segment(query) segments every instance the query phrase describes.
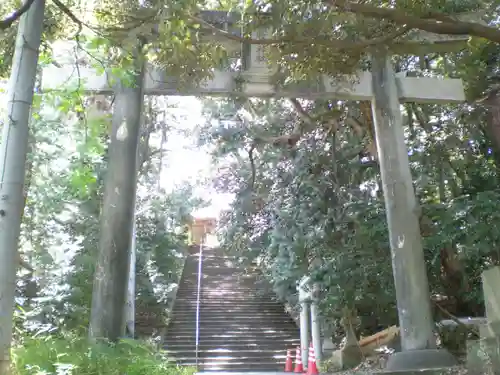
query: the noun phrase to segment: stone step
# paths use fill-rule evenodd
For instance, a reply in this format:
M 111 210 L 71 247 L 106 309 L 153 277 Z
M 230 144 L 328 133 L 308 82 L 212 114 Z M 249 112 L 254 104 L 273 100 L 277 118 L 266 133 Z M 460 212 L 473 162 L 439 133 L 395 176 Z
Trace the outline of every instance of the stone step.
M 251 281 L 255 281 L 259 279 L 254 275 L 247 275 L 237 270 L 228 270 L 222 271 L 216 270 L 212 270 L 209 272 L 203 272 L 202 277 L 201 283 L 206 282 L 210 282 L 210 281 L 214 282 L 219 280 L 222 281 L 235 281 L 240 280 Z M 185 276 L 189 277 L 192 276 L 196 277 L 196 281 L 198 280 L 198 276 L 197 272 L 185 271 L 187 272 Z
M 257 283 L 264 283 L 256 277 L 251 276 L 237 275 L 215 276 L 210 276 L 204 275 L 204 276 L 200 285 L 207 285 L 211 284 L 215 287 L 217 283 L 233 283 L 238 284 L 241 286 L 249 286 L 254 285 Z M 191 286 L 195 285 L 196 287 L 198 284 L 198 278 L 197 274 L 187 275 L 185 274 L 183 279 L 181 285 Z
M 259 282 L 255 280 L 247 278 L 240 280 L 236 277 L 233 279 L 215 280 L 211 280 L 207 279 L 203 280 L 199 287 L 203 290 L 209 287 L 214 289 L 223 290 L 247 290 L 251 289 L 256 290 L 259 288 Z M 180 290 L 186 290 L 197 291 L 198 286 L 196 281 L 196 283 L 181 283 L 179 289 Z
M 208 343 L 204 341 L 200 341 L 198 346 L 200 350 L 255 350 L 284 350 L 288 349 L 293 350 L 298 346 L 300 346 L 300 340 L 290 341 L 290 339 L 281 343 L 277 341 L 258 342 L 242 344 L 235 344 L 229 345 L 222 342 L 213 342 Z M 195 341 L 188 343 L 163 343 L 163 348 L 173 351 L 189 351 L 195 349 L 196 345 Z
M 290 315 L 281 310 L 274 310 L 270 309 L 265 311 L 248 309 L 231 312 L 217 309 L 200 308 L 199 313 L 199 319 L 205 319 L 210 321 L 217 320 L 236 319 L 241 321 L 247 318 L 251 320 L 262 319 L 270 321 L 273 321 L 277 319 L 281 321 L 291 321 L 292 319 Z M 172 310 L 172 316 L 176 319 L 196 321 L 196 308 L 191 309 L 185 308 Z
M 238 309 L 221 309 L 213 307 L 209 308 L 210 307 L 200 306 L 200 313 L 207 314 L 209 313 L 218 315 L 222 314 L 227 315 L 231 315 L 235 316 L 242 315 L 250 315 L 267 316 L 282 315 L 289 316 L 282 307 L 270 308 L 271 307 L 264 309 L 256 307 L 245 307 Z M 190 313 L 195 314 L 196 312 L 196 306 L 184 306 L 182 309 L 179 305 L 178 309 L 174 307 L 173 312 L 176 313 L 176 312 L 190 314 Z
M 214 351 L 220 352 L 229 351 L 231 352 L 236 351 L 271 351 L 280 350 L 284 347 L 291 349 L 295 349 L 300 344 L 300 340 L 296 339 L 295 341 L 287 341 L 278 345 L 276 342 L 256 342 L 244 344 L 233 344 L 215 343 L 207 344 L 204 342 L 199 342 L 198 349 L 209 352 Z M 193 340 L 193 344 L 179 344 L 173 343 L 164 345 L 165 350 L 175 352 L 188 352 L 197 346 Z
M 265 322 L 261 325 L 255 322 L 254 322 L 253 326 L 244 326 L 241 324 L 230 324 L 225 326 L 221 325 L 216 325 L 212 326 L 206 325 L 202 325 L 199 327 L 199 331 L 204 333 L 209 332 L 261 332 L 275 331 L 279 332 L 284 331 L 293 331 L 298 330 L 296 326 L 290 323 L 279 325 L 275 325 Z M 177 325 L 173 324 L 168 326 L 169 332 L 180 330 L 190 332 L 195 330 L 195 324 L 190 326 L 186 325 Z
M 265 304 L 256 303 L 249 301 L 236 304 L 228 303 L 224 303 L 224 301 L 215 301 L 212 303 L 207 302 L 199 306 L 200 310 L 223 311 L 253 311 L 257 312 L 280 311 L 285 314 L 285 307 L 280 303 L 276 301 L 269 301 Z M 197 305 L 197 301 L 189 300 L 177 300 L 174 304 L 174 309 L 179 309 L 177 308 L 182 307 L 188 310 L 194 309 L 196 310 Z
M 267 313 L 271 312 L 274 313 L 279 312 L 283 314 L 287 314 L 284 308 L 281 304 L 275 303 L 260 304 L 256 303 L 239 304 L 236 306 L 233 304 L 226 304 L 222 303 L 218 303 L 208 304 L 209 303 L 200 304 L 199 308 L 200 312 L 204 312 L 223 313 L 229 311 L 233 309 L 232 311 L 237 312 L 237 311 L 241 312 L 258 313 Z M 179 303 L 175 305 L 173 311 L 185 311 L 187 312 L 192 311 L 196 312 L 197 307 L 197 303 L 187 302 L 183 302 L 179 301 Z M 237 307 L 237 310 L 233 310 Z
M 202 261 L 223 262 L 231 262 L 235 263 L 242 264 L 238 259 L 237 257 L 223 255 L 213 254 L 202 254 Z M 199 260 L 199 255 L 195 256 L 197 257 L 190 257 L 189 260 L 192 260 L 198 262 Z
M 221 315 L 226 316 L 232 314 L 243 314 L 252 315 L 253 313 L 258 314 L 281 314 L 284 316 L 289 316 L 282 307 L 269 305 L 264 308 L 258 308 L 257 305 L 251 305 L 245 306 L 241 309 L 230 312 L 229 313 L 227 309 L 219 308 L 216 306 L 207 306 L 201 305 L 199 307 L 200 315 L 204 315 L 208 314 L 215 315 Z M 192 314 L 196 315 L 196 304 L 192 305 L 178 305 L 173 310 L 173 314 L 180 313 Z
M 232 366 L 229 365 L 225 367 L 208 367 L 200 366 L 198 367 L 200 372 L 204 372 L 210 374 L 222 375 L 231 374 L 252 373 L 255 375 L 256 372 L 263 373 L 268 372 L 272 372 L 272 375 L 278 375 L 282 372 L 285 365 L 284 363 L 270 364 L 266 364 L 257 363 L 253 364 L 247 364 Z
M 257 284 L 262 283 L 256 279 L 236 277 L 232 277 L 230 278 L 217 278 L 205 279 L 200 285 L 201 288 L 204 289 L 208 287 L 214 289 L 233 289 L 226 284 L 234 284 L 235 287 L 246 289 L 251 288 L 257 288 L 262 287 Z M 180 290 L 187 288 L 193 289 L 193 291 L 197 290 L 197 275 L 196 280 L 192 280 L 192 284 L 190 279 L 185 279 L 180 285 Z
M 252 360 L 226 361 L 211 361 L 206 359 L 203 361 L 199 361 L 198 364 L 199 371 L 224 371 L 250 372 L 261 372 L 266 371 L 279 372 L 283 371 L 285 360 L 267 360 L 267 361 L 251 359 Z M 196 362 L 195 359 L 184 361 L 177 361 L 178 364 L 185 366 L 195 366 Z
M 255 276 L 242 274 L 238 272 L 222 273 L 218 271 L 207 273 L 203 273 L 202 276 L 201 285 L 208 283 L 214 283 L 219 281 L 224 282 L 244 282 L 250 284 L 250 283 L 263 282 Z M 198 279 L 197 272 L 189 276 L 195 280 L 197 286 Z
M 205 304 L 218 304 L 220 303 L 233 304 L 233 307 L 239 307 L 241 302 L 241 305 L 257 305 L 261 303 L 272 304 L 281 306 L 285 307 L 278 300 L 274 300 L 268 297 L 248 296 L 240 295 L 206 295 L 202 295 L 199 299 L 188 296 L 183 296 L 178 299 L 175 303 L 195 304 L 199 302 L 203 302 Z M 234 306 L 234 302 L 239 303 Z
M 199 293 L 247 293 L 259 295 L 269 295 L 267 296 L 275 295 L 268 291 L 263 290 L 259 287 L 253 284 L 245 286 L 240 285 L 241 289 L 234 289 L 225 287 L 223 288 L 217 285 L 211 286 L 202 286 Z M 189 286 L 190 289 L 182 288 L 178 289 L 178 294 L 191 294 L 195 297 L 198 293 L 197 287 L 193 287 Z
M 228 317 L 228 320 L 211 320 L 203 319 L 199 321 L 199 327 L 217 327 L 224 326 L 228 328 L 237 327 L 243 327 L 245 328 L 253 326 L 256 328 L 261 327 L 272 327 L 276 328 L 291 327 L 296 328 L 292 321 L 285 318 L 271 320 L 269 319 L 243 319 L 239 320 Z M 169 327 L 180 327 L 193 326 L 196 324 L 196 320 L 180 320 L 174 319 Z
M 250 303 L 242 304 L 242 303 L 235 305 L 231 304 L 215 303 L 211 304 L 205 303 L 199 305 L 199 311 L 222 312 L 230 312 L 234 313 L 238 312 L 265 313 L 273 312 L 271 313 L 279 312 L 283 314 L 287 314 L 283 305 L 275 302 L 266 303 L 268 304 Z M 173 311 L 196 311 L 197 307 L 197 302 L 177 301 L 174 305 Z
M 298 345 L 300 345 L 300 338 L 294 338 L 290 337 L 273 337 L 273 339 L 263 339 L 259 338 L 240 340 L 240 341 L 232 339 L 228 341 L 221 339 L 210 339 L 202 336 L 199 341 L 199 348 L 204 349 L 226 349 L 235 350 L 239 349 L 243 350 L 254 349 L 275 349 L 284 347 L 289 348 L 294 348 Z M 174 336 L 170 338 L 168 337 L 163 341 L 164 346 L 169 348 L 172 350 L 188 350 L 196 346 L 196 342 L 195 337 L 189 339 L 176 339 Z
M 208 260 L 202 261 L 202 270 L 204 273 L 206 269 L 221 268 L 233 269 L 237 269 L 242 272 L 255 274 L 255 275 L 259 274 L 259 270 L 254 270 L 246 266 L 230 260 L 222 260 L 212 259 Z M 187 262 L 185 266 L 189 268 L 198 270 L 198 260 L 192 262 Z
M 227 312 L 215 313 L 201 311 L 199 319 L 207 324 L 230 321 L 231 322 L 239 321 L 240 322 L 258 321 L 271 322 L 288 322 L 294 324 L 296 323 L 290 316 L 277 312 L 273 314 L 268 314 L 266 315 L 262 314 L 253 316 L 248 312 L 240 312 L 229 315 Z M 188 313 L 184 312 L 176 313 L 175 311 L 172 315 L 171 324 L 174 320 L 181 322 L 196 322 L 196 313 L 193 311 Z
M 228 363 L 233 362 L 256 361 L 262 360 L 268 362 L 279 360 L 286 361 L 286 352 L 281 351 L 281 353 L 268 353 L 264 352 L 256 353 L 248 353 L 248 352 L 239 354 L 217 353 L 212 353 L 204 354 L 199 353 L 198 358 L 198 363 L 204 364 L 207 363 L 212 363 L 223 362 Z M 174 361 L 185 361 L 197 358 L 196 357 L 195 353 L 190 353 L 193 354 L 184 357 L 176 356 L 172 354 L 168 356 L 169 360 Z
M 274 298 L 275 296 L 269 292 L 267 293 L 259 291 L 255 289 L 241 290 L 236 290 L 236 291 L 225 289 L 212 289 L 208 288 L 206 289 L 200 290 L 200 296 L 213 296 L 221 298 L 225 296 L 247 297 L 245 298 L 250 299 L 257 297 L 260 298 L 264 297 L 270 299 Z M 196 299 L 198 295 L 198 291 L 193 291 L 179 290 L 177 294 L 177 298 L 186 297 Z
M 231 299 L 236 299 L 243 302 L 259 302 L 263 301 L 272 302 L 279 304 L 281 304 L 275 296 L 263 294 L 259 294 L 255 292 L 242 293 L 236 294 L 229 294 L 222 292 L 214 291 L 200 293 L 200 299 L 207 300 L 214 298 L 218 300 Z M 176 302 L 197 302 L 198 298 L 198 293 L 185 293 L 180 292 L 176 297 Z
M 260 302 L 240 301 L 214 300 L 209 301 L 200 301 L 199 307 L 200 311 L 227 311 L 224 307 L 234 307 L 236 306 L 242 309 L 245 309 L 249 311 L 253 308 L 255 310 L 264 312 L 269 310 L 276 311 L 282 311 L 285 315 L 284 306 L 274 301 Z M 175 310 L 189 310 L 193 309 L 196 310 L 197 306 L 197 301 L 189 301 L 184 300 L 180 301 L 177 301 L 174 307 Z
M 205 299 L 198 301 L 205 307 L 209 307 L 232 306 L 232 307 L 236 306 L 244 308 L 246 307 L 263 305 L 267 307 L 276 306 L 284 306 L 277 301 L 263 300 L 243 300 L 243 299 L 235 301 L 221 298 L 220 300 L 212 298 L 213 299 Z M 181 306 L 185 305 L 188 306 L 192 305 L 196 306 L 198 302 L 197 300 L 183 299 L 175 302 L 176 305 Z
M 201 282 L 209 281 L 217 279 L 230 281 L 235 280 L 260 280 L 264 281 L 264 279 L 254 274 L 250 274 L 240 271 L 231 271 L 233 270 L 227 271 L 222 272 L 217 271 L 215 272 L 202 272 L 202 278 Z M 186 269 L 184 276 L 195 276 L 194 280 L 198 281 L 198 270 L 192 270 Z
M 242 358 L 246 357 L 250 357 L 271 356 L 275 358 L 286 358 L 286 349 L 278 348 L 270 348 L 266 350 L 261 348 L 251 349 L 226 349 L 222 348 L 210 349 L 206 349 L 198 348 L 199 357 L 206 358 L 206 357 L 223 356 L 228 356 L 233 358 L 237 357 Z M 165 346 L 164 350 L 168 353 L 169 358 L 182 358 L 191 357 L 193 354 L 193 352 L 189 350 L 174 350 Z
M 235 301 L 240 302 L 243 304 L 249 304 L 253 303 L 254 304 L 263 302 L 266 303 L 281 304 L 276 300 L 271 299 L 268 297 L 264 297 L 250 296 L 246 298 L 243 296 L 240 297 L 236 296 L 220 296 L 215 295 L 211 296 L 200 296 L 200 301 L 208 303 L 218 303 L 223 302 L 232 304 Z M 180 302 L 189 303 L 197 303 L 199 299 L 186 296 L 187 297 L 179 298 L 175 303 L 182 303 Z M 239 304 L 236 306 L 240 306 Z
M 260 289 L 260 287 L 253 282 L 249 281 L 246 285 L 237 281 L 233 282 L 239 284 L 238 288 L 231 288 L 225 285 L 226 281 L 220 281 L 222 282 L 215 281 L 212 285 L 202 284 L 200 287 L 200 292 L 212 291 L 231 292 L 235 293 L 239 292 L 266 293 L 266 292 Z M 180 287 L 178 292 L 194 293 L 198 293 L 198 286 L 188 285 L 184 287 Z M 267 291 L 267 293 L 271 293 L 271 291 Z
M 260 325 L 256 322 L 252 325 L 245 325 L 236 323 L 230 324 L 226 324 L 200 325 L 199 332 L 203 333 L 212 332 L 219 332 L 223 333 L 228 332 L 240 332 L 243 334 L 253 332 L 285 332 L 287 333 L 296 331 L 297 327 L 291 323 L 287 322 L 282 324 L 278 323 L 264 323 Z M 188 332 L 195 331 L 195 324 L 180 324 L 174 323 L 168 327 L 168 332 L 181 332 L 179 331 Z
M 200 293 L 200 299 L 207 300 L 213 299 L 217 299 L 217 301 L 227 299 L 237 299 L 243 303 L 248 302 L 271 302 L 283 305 L 275 296 L 267 294 L 259 294 L 255 292 L 239 293 L 229 293 L 214 291 Z M 198 293 L 179 293 L 176 298 L 175 303 L 180 302 L 197 302 L 198 298 Z M 233 307 L 239 307 L 237 305 Z
M 209 301 L 213 299 L 222 300 L 236 300 L 244 302 L 272 302 L 280 304 L 280 303 L 273 295 L 259 294 L 250 292 L 244 293 L 245 292 L 229 293 L 213 291 L 200 293 L 199 298 L 200 300 Z M 176 297 L 176 302 L 197 302 L 198 298 L 197 293 L 179 293 Z
M 248 337 L 249 338 L 256 339 L 259 337 L 272 337 L 276 339 L 277 336 L 292 338 L 297 337 L 297 328 L 279 329 L 256 329 L 252 330 L 230 329 L 222 329 L 213 328 L 209 329 L 200 329 L 199 334 L 201 338 L 212 338 L 224 335 L 232 336 L 236 339 Z M 171 337 L 188 336 L 196 337 L 196 331 L 194 328 L 178 327 L 179 328 L 172 327 L 168 330 L 167 328 L 166 339 L 170 340 Z
M 239 373 L 272 372 L 272 375 L 279 375 L 278 373 L 283 372 L 284 367 L 284 363 L 278 361 L 269 363 L 255 362 L 235 363 L 223 365 L 208 365 L 198 364 L 198 373 L 204 372 L 217 374 L 219 375 L 223 375 L 227 373 Z M 176 363 L 180 366 L 187 366 L 192 367 L 196 365 L 194 361 L 178 362 Z
M 198 321 L 201 326 L 206 326 L 222 324 L 233 325 L 240 325 L 244 326 L 252 324 L 256 326 L 278 324 L 290 324 L 294 325 L 294 321 L 285 315 L 281 316 L 277 315 L 273 317 L 269 316 L 265 317 L 254 316 L 256 317 L 248 316 L 234 316 L 226 314 L 211 314 L 205 313 L 200 315 Z M 173 324 L 178 322 L 185 324 L 194 324 L 196 321 L 196 314 L 189 315 L 191 316 L 174 315 L 174 319 L 169 323 Z
M 253 326 L 257 327 L 266 325 L 267 326 L 271 326 L 275 324 L 281 327 L 285 325 L 296 328 L 296 323 L 290 318 L 285 317 L 273 319 L 266 318 L 250 319 L 244 319 L 240 320 L 230 317 L 228 317 L 225 321 L 223 316 L 216 315 L 204 316 L 199 322 L 201 327 L 206 328 L 212 326 L 216 326 L 218 327 L 225 324 L 228 326 L 233 326 L 237 325 L 242 326 Z M 191 325 L 195 326 L 196 322 L 195 315 L 190 318 L 183 318 L 179 315 L 172 318 L 168 327 L 173 327 L 178 323 L 183 326 Z M 214 318 L 211 321 L 207 318 Z
M 223 346 L 223 343 L 215 343 L 208 345 L 203 342 L 199 342 L 198 347 L 199 350 L 218 350 L 222 352 L 226 350 L 232 351 L 237 350 L 241 350 L 246 351 L 251 350 L 264 351 L 271 350 L 269 351 L 282 350 L 285 354 L 287 350 L 291 350 L 295 352 L 295 350 L 300 344 L 300 340 L 286 344 L 278 344 L 269 342 L 264 344 L 260 343 L 255 343 L 255 345 L 241 345 Z M 181 343 L 177 345 L 172 343 L 164 343 L 163 347 L 165 350 L 172 351 L 187 352 L 192 351 L 196 349 L 196 343 L 194 342 L 190 344 L 185 344 Z
M 200 291 L 212 290 L 229 291 L 234 291 L 257 292 L 261 292 L 261 286 L 257 285 L 253 280 L 247 280 L 247 282 L 234 281 L 235 287 L 233 288 L 225 284 L 229 281 L 224 280 L 220 281 L 214 281 L 213 283 L 200 285 Z M 198 289 L 197 285 L 190 284 L 186 285 L 180 285 L 179 292 L 188 292 L 197 293 Z M 267 292 L 270 293 L 270 291 Z
M 207 332 L 199 330 L 200 337 L 204 337 L 216 340 L 228 340 L 228 342 L 236 341 L 240 340 L 253 342 L 261 337 L 265 341 L 269 339 L 271 335 L 256 331 L 248 332 L 242 332 L 245 334 L 241 334 L 241 331 L 235 332 L 231 331 Z M 180 330 L 167 328 L 166 337 L 172 338 L 183 339 L 195 338 L 195 329 L 184 329 Z M 278 339 L 294 339 L 299 338 L 299 330 L 295 326 L 293 329 L 287 330 L 281 330 L 272 334 L 272 337 Z
M 209 261 L 211 262 L 203 262 L 202 266 L 202 273 L 205 274 L 213 271 L 214 270 L 225 270 L 226 272 L 235 271 L 239 272 L 239 273 L 251 275 L 255 277 L 257 276 L 261 276 L 257 270 L 257 272 L 250 269 L 243 265 L 233 262 L 221 262 L 214 260 Z M 198 263 L 187 266 L 194 270 L 192 271 L 197 272 Z M 193 269 L 196 267 L 196 270 Z
M 226 307 L 229 308 L 233 308 L 238 307 L 240 311 L 271 312 L 279 311 L 286 315 L 285 308 L 281 304 L 275 301 L 245 301 L 223 300 L 217 300 L 214 299 L 210 300 L 200 301 L 199 304 L 195 301 L 186 301 L 188 300 L 177 301 L 174 306 L 174 310 L 179 310 L 196 311 L 197 307 L 201 311 L 227 311 Z
M 229 264 L 226 265 L 216 261 L 209 262 L 203 262 L 202 267 L 202 274 L 208 273 L 214 270 L 221 270 L 224 272 L 232 272 L 236 271 L 240 273 L 249 274 L 253 274 L 251 275 L 256 276 L 259 274 L 235 263 Z M 190 263 L 186 264 L 184 269 L 196 273 L 198 272 L 198 262 Z
M 285 322 L 289 323 L 294 321 L 291 318 L 283 314 L 279 314 L 277 313 L 272 315 L 268 314 L 260 314 L 250 315 L 244 312 L 236 314 L 227 314 L 227 312 L 224 314 L 209 314 L 205 313 L 200 315 L 199 322 L 200 324 L 225 323 L 242 322 L 257 321 L 259 322 L 264 321 L 268 323 L 271 322 Z M 195 316 L 183 315 L 174 316 L 175 316 L 175 322 L 192 323 L 196 321 Z
M 212 287 L 205 287 L 205 286 L 200 289 L 200 294 L 208 294 L 206 293 L 215 294 L 243 294 L 251 296 L 255 295 L 258 296 L 266 296 L 274 299 L 275 295 L 269 291 L 264 291 L 255 286 L 252 286 L 247 288 L 235 289 Z M 187 289 L 178 289 L 177 295 L 190 296 L 194 298 L 198 295 L 198 291 L 195 287 L 191 290 Z
M 202 358 L 199 356 L 198 364 L 202 365 L 212 365 L 217 364 L 221 365 L 226 364 L 252 362 L 256 363 L 260 361 L 267 363 L 285 362 L 286 358 L 286 353 L 283 355 L 270 355 L 262 356 L 257 355 L 251 356 L 238 357 L 226 355 L 214 355 Z M 194 352 L 193 354 L 194 355 L 182 358 L 177 358 L 169 357 L 170 361 L 181 362 L 186 362 L 191 360 L 195 360 L 196 356 Z
M 248 340 L 248 342 L 256 342 L 260 340 L 263 342 L 272 341 L 276 342 L 279 340 L 292 340 L 298 338 L 296 330 L 282 331 L 255 331 L 251 332 L 239 331 L 222 331 L 200 331 L 199 333 L 201 342 L 206 342 L 222 344 L 224 343 L 247 342 L 243 340 Z M 189 340 L 195 340 L 196 336 L 196 330 L 168 330 L 165 337 L 165 342 L 173 342 L 174 338 L 177 338 L 174 340 L 180 340 L 183 336 L 182 343 L 190 342 Z M 227 338 L 223 339 L 224 334 Z
M 255 270 L 245 265 L 229 260 L 230 259 L 224 260 L 218 259 L 212 258 L 214 259 L 207 259 L 202 262 L 202 272 L 204 272 L 208 269 L 212 269 L 216 268 L 232 270 L 235 269 L 245 273 L 257 275 L 259 274 L 259 270 Z M 191 266 L 198 266 L 198 260 Z
M 279 304 L 279 301 L 274 301 L 268 298 L 250 297 L 245 298 L 244 296 L 239 297 L 235 296 L 220 296 L 216 295 L 212 296 L 205 295 L 207 296 L 201 296 L 199 300 L 196 297 L 195 299 L 189 298 L 182 298 L 178 300 L 178 303 L 195 304 L 199 303 L 207 305 L 212 304 L 216 304 L 221 303 L 230 304 L 239 306 L 240 303 L 245 304 Z
M 275 334 L 271 336 L 259 334 L 251 333 L 244 335 L 221 333 L 211 335 L 203 334 L 200 335 L 200 339 L 203 344 L 214 344 L 219 345 L 228 344 L 242 344 L 259 342 L 263 344 L 269 342 L 284 342 L 282 343 L 293 342 L 300 339 L 298 329 L 292 332 Z M 180 333 L 176 334 L 168 331 L 165 337 L 165 342 L 173 342 L 175 339 L 175 343 L 182 341 L 183 342 L 195 342 L 195 333 L 190 332 L 186 333 Z

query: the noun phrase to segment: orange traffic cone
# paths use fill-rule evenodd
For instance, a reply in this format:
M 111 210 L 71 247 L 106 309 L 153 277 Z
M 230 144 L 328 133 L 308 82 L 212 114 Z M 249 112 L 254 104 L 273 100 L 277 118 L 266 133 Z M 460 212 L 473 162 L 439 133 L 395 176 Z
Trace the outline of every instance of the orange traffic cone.
M 309 349 L 308 362 L 307 375 L 318 375 L 319 373 L 317 367 L 315 354 L 313 344 L 312 346 L 312 342 Z
M 287 353 L 285 365 L 285 372 L 292 372 L 293 370 L 293 364 L 291 356 L 291 350 L 289 349 L 288 348 Z
M 301 357 L 301 350 L 300 346 L 297 346 L 296 351 L 296 359 L 294 371 L 296 373 L 303 373 L 304 371 L 304 370 Z

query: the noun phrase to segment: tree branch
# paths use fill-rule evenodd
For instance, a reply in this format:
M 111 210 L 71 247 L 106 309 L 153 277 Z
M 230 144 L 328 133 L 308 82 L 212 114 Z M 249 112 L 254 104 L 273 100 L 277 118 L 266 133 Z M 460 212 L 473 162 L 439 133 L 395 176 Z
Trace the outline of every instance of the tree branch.
M 251 170 L 251 176 L 250 191 L 253 192 L 254 190 L 256 179 L 256 170 L 254 157 L 253 153 L 255 149 L 256 145 L 255 141 L 251 146 L 249 150 L 247 151 L 248 155 L 248 158 L 250 162 Z
M 82 21 L 76 17 L 69 8 L 60 1 L 58 0 L 52 0 L 55 5 L 65 14 L 75 23 L 78 25 L 78 30 L 76 35 L 80 34 L 84 26 L 91 28 L 90 27 Z
M 140 27 L 146 22 L 154 20 L 154 16 L 147 17 L 143 19 L 134 19 L 134 23 L 125 27 L 112 26 L 102 27 L 86 23 L 81 20 L 64 4 L 59 0 L 52 0 L 55 5 L 75 23 L 79 26 L 79 30 L 78 34 L 84 26 L 91 30 L 99 33 L 102 32 L 126 32 L 131 31 Z
M 409 14 L 404 10 L 389 8 L 383 8 L 366 4 L 352 2 L 348 0 L 325 0 L 325 3 L 342 11 L 358 14 L 372 18 L 389 20 L 400 25 L 405 25 L 411 28 L 423 30 L 437 34 L 460 35 L 467 35 L 485 38 L 494 42 L 500 43 L 500 30 L 496 28 L 487 26 L 477 23 L 458 20 L 441 13 L 430 12 L 425 16 L 421 17 Z
M 15 11 L 9 16 L 3 20 L 0 21 L 0 30 L 4 30 L 12 26 L 13 23 L 18 19 L 26 12 L 27 12 L 35 0 L 26 0 L 26 1 L 19 9 Z
M 24 253 L 18 253 L 18 258 L 19 264 L 22 268 L 31 272 L 34 272 L 34 270 L 33 268 L 27 261 L 23 260 L 21 256 Z
M 189 16 L 194 22 L 211 31 L 215 34 L 220 35 L 230 40 L 233 40 L 237 42 L 258 45 L 274 45 L 286 43 L 311 45 L 312 44 L 325 46 L 341 50 L 358 50 L 367 48 L 371 46 L 388 43 L 392 40 L 405 34 L 409 29 L 405 27 L 383 36 L 369 40 L 356 41 L 343 40 L 337 39 L 335 40 L 328 37 L 315 36 L 314 38 L 300 39 L 293 37 L 287 37 L 268 39 L 255 39 L 247 37 L 242 37 L 218 28 L 203 19 L 190 14 Z

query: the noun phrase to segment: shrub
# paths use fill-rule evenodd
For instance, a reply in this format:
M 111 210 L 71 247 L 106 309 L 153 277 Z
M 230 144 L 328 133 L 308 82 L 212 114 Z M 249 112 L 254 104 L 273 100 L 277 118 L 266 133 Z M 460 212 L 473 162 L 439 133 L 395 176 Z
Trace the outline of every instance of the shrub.
M 171 375 L 191 375 L 195 372 L 193 368 L 182 368 L 169 363 L 165 354 L 154 349 L 154 347 L 139 341 L 124 339 L 117 343 L 103 343 L 89 344 L 87 338 L 69 335 L 60 336 L 54 335 L 46 335 L 24 338 L 13 350 L 13 375 L 122 375 Z

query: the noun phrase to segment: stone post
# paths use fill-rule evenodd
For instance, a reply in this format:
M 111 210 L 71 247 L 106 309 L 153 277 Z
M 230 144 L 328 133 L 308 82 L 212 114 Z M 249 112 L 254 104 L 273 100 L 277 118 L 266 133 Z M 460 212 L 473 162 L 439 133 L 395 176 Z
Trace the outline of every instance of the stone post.
M 319 310 L 318 304 L 319 300 L 319 285 L 314 283 L 313 287 L 311 303 L 311 323 L 312 341 L 316 359 L 319 364 L 322 358 L 322 347 L 321 330 Z
M 305 368 L 308 364 L 309 334 L 309 307 L 310 293 L 306 290 L 306 286 L 310 278 L 306 277 L 299 282 L 299 293 L 300 315 L 300 335 L 301 349 L 302 361 Z
M 387 364 L 387 369 L 392 371 L 415 370 L 426 368 L 439 368 L 452 366 L 457 363 L 454 357 L 446 351 L 436 350 L 436 344 L 433 332 L 434 323 L 432 317 L 428 281 L 419 224 L 419 207 L 414 193 L 400 107 L 397 83 L 390 56 L 386 51 L 378 50 L 372 57 L 372 87 L 373 91 L 372 108 L 375 126 L 375 130 L 389 233 L 401 337 L 402 351 L 391 356 Z
M 480 327 L 481 344 L 479 348 L 487 357 L 487 363 L 484 363 L 484 373 L 491 369 L 495 375 L 500 374 L 500 291 L 499 287 L 500 283 L 500 267 L 496 266 L 483 272 L 482 277 L 483 289 L 487 324 Z

